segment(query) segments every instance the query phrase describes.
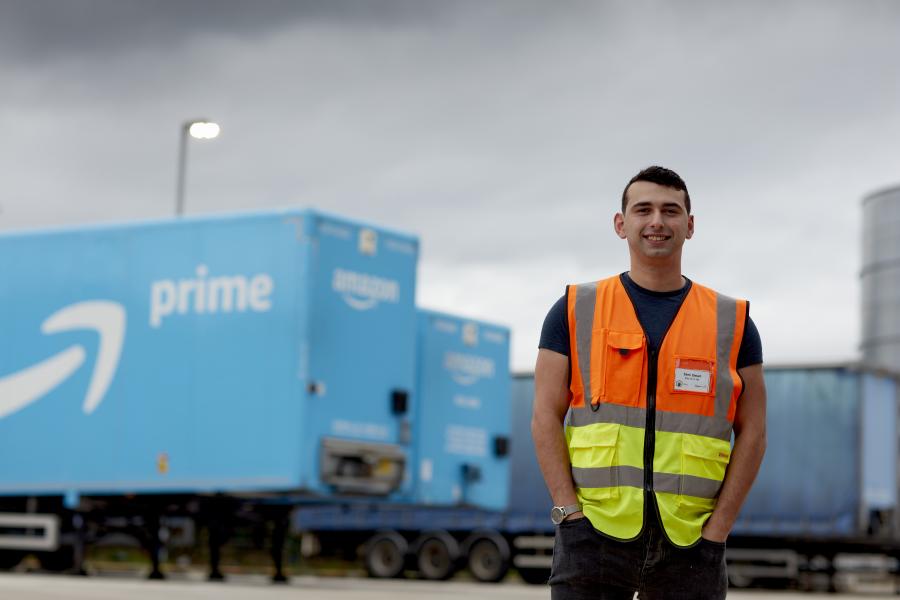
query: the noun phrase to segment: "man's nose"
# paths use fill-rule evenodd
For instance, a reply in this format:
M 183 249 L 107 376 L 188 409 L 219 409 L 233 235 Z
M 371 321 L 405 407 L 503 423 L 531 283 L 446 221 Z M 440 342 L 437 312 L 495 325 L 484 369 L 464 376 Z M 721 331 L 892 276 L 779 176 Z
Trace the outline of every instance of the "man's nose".
M 650 225 L 656 227 L 662 227 L 664 222 L 662 216 L 662 212 L 658 210 L 651 211 L 651 216 Z

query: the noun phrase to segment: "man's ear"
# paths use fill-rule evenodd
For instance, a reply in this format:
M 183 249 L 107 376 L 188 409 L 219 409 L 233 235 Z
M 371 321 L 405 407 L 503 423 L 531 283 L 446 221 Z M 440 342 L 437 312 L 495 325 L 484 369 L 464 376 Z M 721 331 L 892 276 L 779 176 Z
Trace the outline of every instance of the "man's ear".
M 617 235 L 622 239 L 626 239 L 626 236 L 624 228 L 624 215 L 621 213 L 616 213 L 614 217 L 614 229 Z
M 688 227 L 686 237 L 686 239 L 690 239 L 693 235 L 694 231 L 694 216 L 692 215 L 688 215 Z

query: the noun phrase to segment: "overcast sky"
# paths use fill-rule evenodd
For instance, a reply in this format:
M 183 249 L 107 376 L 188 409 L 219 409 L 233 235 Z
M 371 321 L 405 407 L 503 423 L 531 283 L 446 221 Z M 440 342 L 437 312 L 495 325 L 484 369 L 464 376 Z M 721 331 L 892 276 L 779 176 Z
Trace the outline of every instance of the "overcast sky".
M 417 234 L 421 240 L 418 304 L 508 325 L 513 329 L 513 368 L 531 370 L 543 316 L 568 283 L 592 280 L 628 269 L 627 247 L 611 230 L 623 185 L 639 168 L 657 163 L 677 170 L 689 183 L 697 233 L 685 246 L 684 274 L 730 295 L 749 298 L 768 364 L 855 359 L 860 339 L 859 296 L 861 197 L 876 189 L 900 182 L 900 1 L 719 2 L 438 2 L 92 1 L 0 0 L 0 230 L 167 217 L 173 213 L 178 130 L 183 120 L 203 115 L 221 122 L 222 136 L 211 142 L 191 142 L 186 212 L 196 214 L 296 205 L 309 206 Z

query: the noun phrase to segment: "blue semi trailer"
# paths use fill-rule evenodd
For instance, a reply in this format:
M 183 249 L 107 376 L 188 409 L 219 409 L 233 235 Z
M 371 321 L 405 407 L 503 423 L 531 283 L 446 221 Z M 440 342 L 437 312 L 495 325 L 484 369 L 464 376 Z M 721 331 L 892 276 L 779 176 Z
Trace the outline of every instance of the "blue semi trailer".
M 185 516 L 210 529 L 211 578 L 219 578 L 218 557 L 228 521 L 239 513 L 274 522 L 273 547 L 277 578 L 281 578 L 281 551 L 292 511 L 299 505 L 344 502 L 436 507 L 464 505 L 499 511 L 508 498 L 508 329 L 417 310 L 414 305 L 418 243 L 416 237 L 308 210 L 283 211 L 0 235 L 0 276 L 7 284 L 0 289 L 0 465 L 0 567 L 10 567 L 31 551 L 48 570 L 79 569 L 84 546 L 114 530 L 126 530 L 144 543 L 153 559 L 153 575 L 159 577 L 160 519 Z
M 900 506 L 898 502 L 898 381 L 895 375 L 851 365 L 766 368 L 765 374 L 768 393 L 768 447 L 766 458 L 729 539 L 730 575 L 733 585 L 747 585 L 763 581 L 799 582 L 805 588 L 824 578 L 822 586 L 834 590 L 842 559 L 866 553 L 889 559 L 880 564 L 895 573 L 900 552 Z

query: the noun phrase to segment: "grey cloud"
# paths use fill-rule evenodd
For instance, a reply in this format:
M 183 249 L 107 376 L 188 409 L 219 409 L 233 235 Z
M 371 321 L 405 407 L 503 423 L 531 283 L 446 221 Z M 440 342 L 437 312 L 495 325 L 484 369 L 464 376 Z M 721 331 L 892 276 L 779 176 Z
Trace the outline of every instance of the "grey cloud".
M 54 0 L 4 0 L 0 7 L 0 48 L 18 60 L 40 62 L 77 54 L 88 54 L 98 57 L 142 47 L 151 47 L 170 50 L 181 46 L 196 36 L 221 35 L 250 41 L 257 40 L 272 32 L 295 26 L 299 23 L 314 24 L 340 23 L 344 25 L 366 25 L 392 27 L 404 22 L 437 19 L 445 10 L 440 3 L 417 2 L 410 0 L 383 2 L 367 2 L 360 0 L 332 0 L 325 2 L 310 0 L 100 0 L 76 0 L 61 2 Z
M 691 2 L 488 2 L 187 2 L 39 2 L 0 3 L 0 131 L 2 229 L 158 217 L 172 214 L 177 133 L 183 119 L 201 115 L 221 120 L 224 132 L 218 141 L 190 143 L 188 212 L 256 209 L 295 202 L 418 233 L 422 239 L 425 296 L 451 310 L 487 281 L 502 281 L 489 298 L 468 303 L 472 316 L 503 318 L 503 306 L 517 303 L 515 328 L 532 331 L 565 282 L 601 276 L 627 269 L 626 248 L 609 226 L 624 182 L 644 165 L 662 163 L 684 174 L 695 200 L 699 234 L 685 248 L 685 272 L 697 280 L 752 299 L 772 345 L 789 355 L 798 335 L 783 335 L 798 304 L 798 277 L 854 286 L 859 232 L 852 230 L 860 195 L 896 177 L 896 140 L 900 138 L 899 3 L 797 2 L 772 4 Z M 517 365 L 530 363 L 531 338 L 516 349 Z M 828 342 L 838 352 L 855 345 L 835 338 Z M 834 294 L 833 311 L 845 310 L 845 295 Z

